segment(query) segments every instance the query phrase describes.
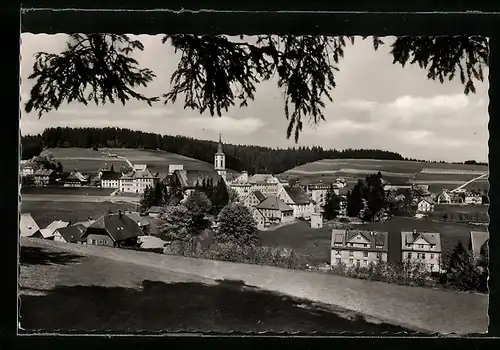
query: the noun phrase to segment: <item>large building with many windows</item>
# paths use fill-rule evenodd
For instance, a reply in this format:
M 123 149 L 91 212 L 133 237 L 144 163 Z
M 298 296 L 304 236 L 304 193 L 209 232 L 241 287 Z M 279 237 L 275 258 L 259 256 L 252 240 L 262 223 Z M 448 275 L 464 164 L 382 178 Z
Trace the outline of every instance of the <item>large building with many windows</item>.
M 339 229 L 333 229 L 331 241 L 331 266 L 337 266 L 343 264 L 348 268 L 359 267 L 368 267 L 371 263 L 376 264 L 379 262 L 387 262 L 388 256 L 388 233 L 363 230 Z
M 423 264 L 423 267 L 430 272 L 441 272 L 441 255 L 442 251 L 441 246 L 441 240 L 440 233 L 418 232 L 414 229 L 413 232 L 401 232 L 401 240 L 402 258 L 403 262 L 417 262 Z

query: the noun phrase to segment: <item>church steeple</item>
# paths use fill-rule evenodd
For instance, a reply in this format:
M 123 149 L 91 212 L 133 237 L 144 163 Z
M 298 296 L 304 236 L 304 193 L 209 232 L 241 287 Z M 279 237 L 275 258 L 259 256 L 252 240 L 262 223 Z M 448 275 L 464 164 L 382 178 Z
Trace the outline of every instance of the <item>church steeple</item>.
M 219 133 L 219 140 L 217 154 L 224 154 L 223 149 L 223 145 L 221 139 L 221 133 Z
M 221 177 L 226 181 L 225 159 L 225 155 L 223 151 L 223 146 L 220 132 L 219 135 L 219 140 L 217 152 L 214 157 L 214 168 Z

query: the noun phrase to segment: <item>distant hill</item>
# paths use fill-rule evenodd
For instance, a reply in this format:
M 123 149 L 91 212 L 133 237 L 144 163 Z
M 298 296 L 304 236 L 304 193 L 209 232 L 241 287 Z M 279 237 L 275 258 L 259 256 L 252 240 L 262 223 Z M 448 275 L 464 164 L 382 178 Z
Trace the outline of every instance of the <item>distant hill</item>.
M 283 173 L 286 177 L 297 179 L 302 183 L 309 183 L 321 181 L 328 182 L 334 180 L 339 177 L 343 177 L 348 183 L 353 183 L 369 174 L 375 173 L 380 171 L 385 179 L 392 183 L 401 184 L 410 182 L 415 183 L 428 184 L 435 188 L 454 188 L 480 175 L 488 172 L 488 167 L 483 165 L 473 165 L 438 163 L 430 163 L 415 161 L 393 160 L 355 159 L 324 159 L 296 167 Z M 473 183 L 468 186 L 470 188 L 487 189 L 488 185 L 488 180 L 486 178 Z
M 109 154 L 113 154 L 126 158 L 133 164 L 147 164 L 152 171 L 164 174 L 168 172 L 169 165 L 183 165 L 184 169 L 193 170 L 209 170 L 213 169 L 213 164 L 176 154 L 158 150 L 133 149 L 121 148 L 103 148 L 96 151 L 92 149 L 70 147 L 72 148 L 51 148 L 43 150 L 41 155 L 46 155 L 51 154 L 54 159 L 61 162 L 65 171 L 69 171 L 76 170 L 87 173 L 95 173 L 106 164 L 113 164 L 117 171 L 123 166 L 128 164 L 125 160 L 118 157 L 110 157 Z M 229 169 L 228 172 L 235 172 Z

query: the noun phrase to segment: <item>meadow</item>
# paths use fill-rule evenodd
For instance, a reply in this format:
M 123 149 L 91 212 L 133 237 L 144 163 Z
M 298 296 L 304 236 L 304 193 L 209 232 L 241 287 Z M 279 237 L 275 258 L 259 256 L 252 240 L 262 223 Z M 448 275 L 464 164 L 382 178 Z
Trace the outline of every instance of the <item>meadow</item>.
M 21 194 L 51 195 L 78 195 L 101 196 L 108 196 L 117 189 L 110 188 L 90 187 L 36 187 L 32 186 L 28 187 L 24 186 L 21 189 Z
M 327 182 L 334 181 L 337 177 L 342 177 L 349 183 L 354 183 L 367 175 L 380 171 L 386 181 L 398 184 L 412 182 L 419 184 L 430 184 L 432 192 L 438 192 L 443 189 L 453 189 L 466 182 L 488 171 L 488 166 L 456 164 L 428 163 L 413 161 L 383 160 L 363 159 L 326 159 L 313 162 L 296 167 L 285 172 L 284 174 L 299 179 L 301 183 L 306 184 L 320 181 Z M 484 178 L 470 184 L 465 188 L 470 189 L 476 189 L 487 190 L 489 187 L 488 179 Z
M 186 170 L 213 170 L 213 164 L 180 155 L 159 150 L 132 149 L 118 148 L 102 148 L 97 151 L 91 149 L 79 148 L 55 148 L 44 150 L 41 155 L 51 154 L 57 160 L 61 162 L 65 171 L 77 170 L 86 173 L 95 173 L 106 164 L 113 164 L 116 171 L 122 166 L 126 166 L 129 164 L 123 159 L 108 156 L 108 154 L 115 154 L 119 156 L 127 158 L 133 164 L 147 164 L 153 173 L 167 174 L 169 165 L 183 165 Z M 234 172 L 229 169 L 228 172 Z
M 135 210 L 136 208 L 135 204 L 125 203 L 97 202 L 74 202 L 61 204 L 61 202 L 49 201 L 45 202 L 37 201 L 21 201 L 21 213 L 30 213 L 41 229 L 44 228 L 52 222 L 56 220 L 70 221 L 73 222 L 84 221 L 91 217 L 94 219 L 106 214 L 110 211 L 115 212 L 119 210 Z
M 437 222 L 412 218 L 395 217 L 390 220 L 383 222 L 360 224 L 348 224 L 342 225 L 346 228 L 388 232 L 389 236 L 389 260 L 394 262 L 400 260 L 400 248 L 401 240 L 400 231 L 411 231 L 415 229 L 419 231 L 438 232 L 441 234 L 443 252 L 445 255 L 450 253 L 460 240 L 467 247 L 469 240 L 469 232 L 472 230 L 486 230 L 486 228 L 466 224 Z M 304 258 L 307 263 L 316 265 L 326 263 L 330 261 L 331 239 L 331 232 L 332 228 L 326 225 L 320 229 L 311 229 L 309 222 L 298 222 L 294 224 L 279 228 L 273 231 L 264 231 L 260 232 L 260 243 L 266 245 L 288 247 L 293 249 Z

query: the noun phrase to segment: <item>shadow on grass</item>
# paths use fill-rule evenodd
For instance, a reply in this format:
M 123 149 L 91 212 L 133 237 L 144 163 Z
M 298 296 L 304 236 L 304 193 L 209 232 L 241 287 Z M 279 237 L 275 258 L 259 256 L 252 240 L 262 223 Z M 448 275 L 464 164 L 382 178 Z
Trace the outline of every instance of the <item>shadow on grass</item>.
M 79 255 L 63 252 L 51 251 L 43 248 L 37 247 L 25 246 L 21 246 L 20 255 L 20 263 L 23 265 L 46 265 L 53 264 L 64 265 L 72 263 L 79 262 L 83 257 Z
M 299 332 L 338 333 L 342 332 L 371 334 L 413 332 L 404 328 L 390 325 L 369 323 L 363 317 L 357 316 L 350 320 L 328 311 L 315 307 L 311 302 L 300 300 L 251 287 L 247 288 L 241 281 L 221 281 L 214 285 L 195 283 L 171 283 L 143 280 L 141 289 L 115 287 L 85 286 L 72 286 L 58 287 L 44 296 L 25 295 L 21 296 L 21 324 L 25 332 L 41 331 L 80 332 L 156 332 L 217 332 L 221 333 L 238 332 Z

